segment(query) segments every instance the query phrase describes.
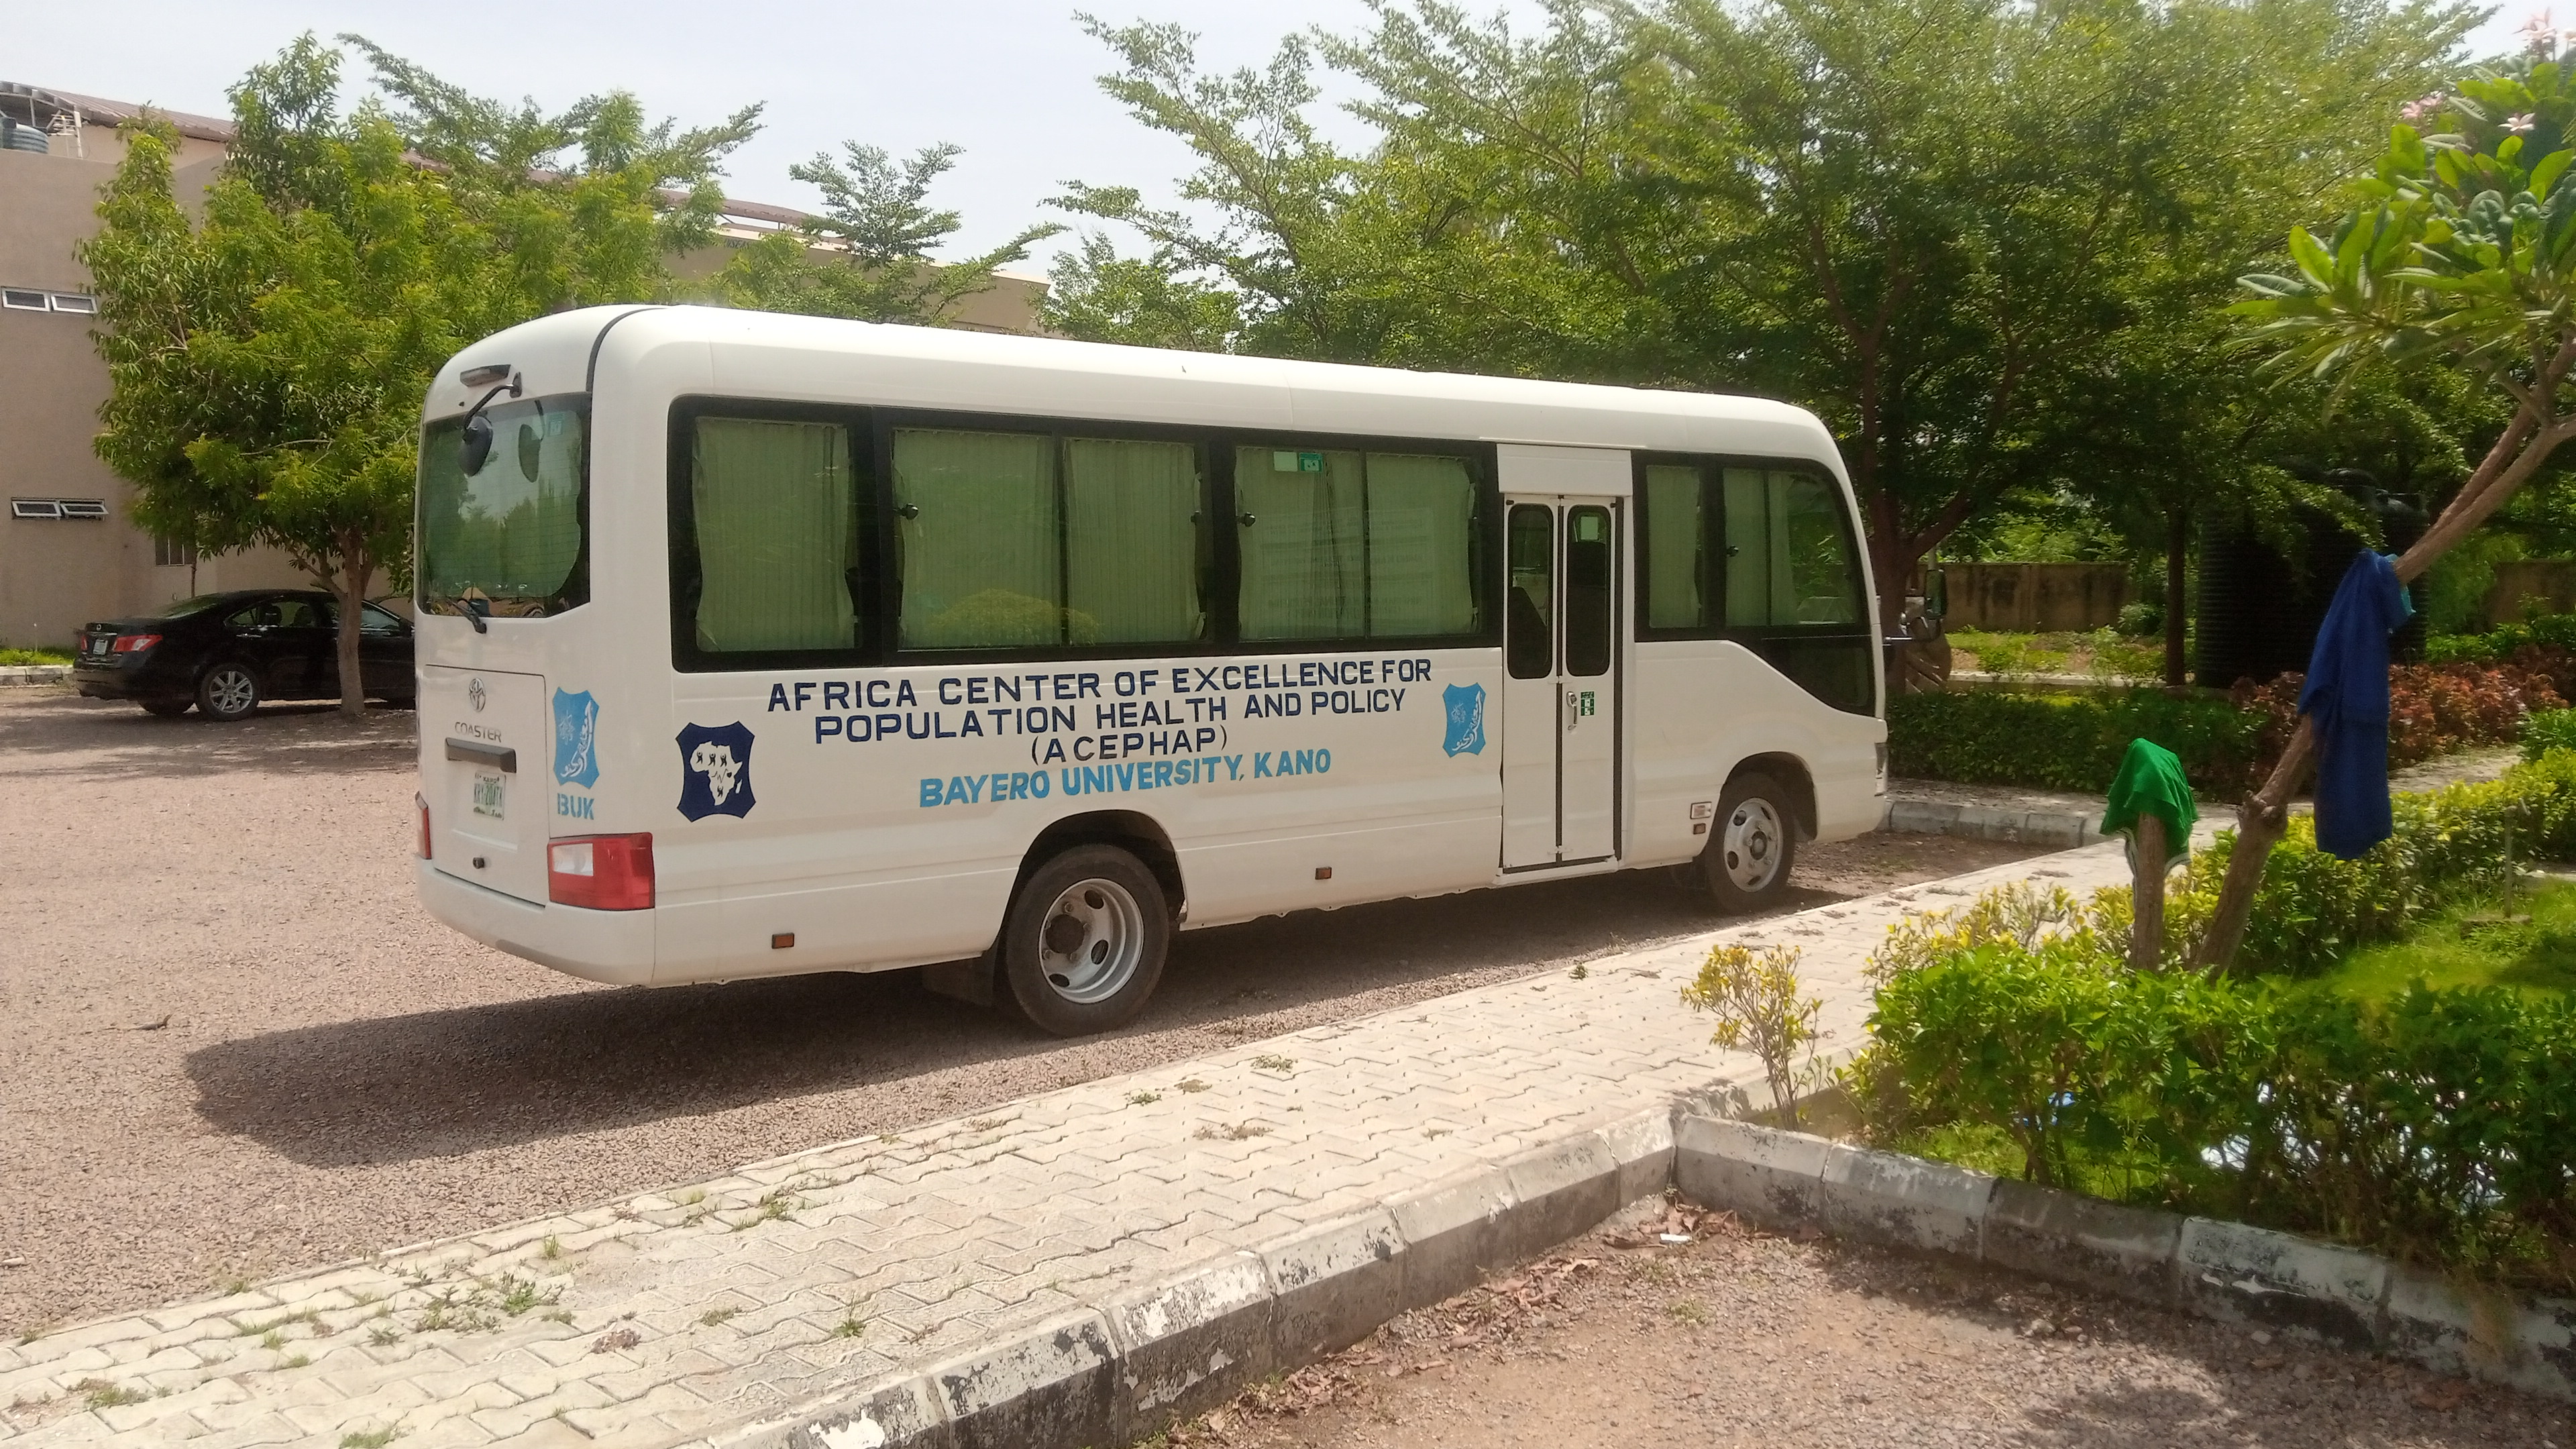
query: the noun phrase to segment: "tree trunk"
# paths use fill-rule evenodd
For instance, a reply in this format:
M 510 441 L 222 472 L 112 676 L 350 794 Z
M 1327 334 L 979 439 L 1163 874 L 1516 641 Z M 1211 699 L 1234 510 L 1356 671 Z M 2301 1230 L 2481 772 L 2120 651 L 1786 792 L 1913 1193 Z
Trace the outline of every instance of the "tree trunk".
M 2483 461 L 2419 541 L 2396 562 L 2395 571 L 2401 582 L 2410 582 L 2500 507 L 2544 462 L 2557 445 L 2576 430 L 2576 419 L 2545 417 L 2535 404 L 2546 407 L 2576 358 L 2576 339 L 2570 339 L 2540 376 L 2530 395 L 2534 401 L 2521 406 Z M 2312 721 L 2303 716 L 2269 779 L 2239 810 L 2239 830 L 2220 896 L 2195 959 L 2198 965 L 2223 968 L 2231 963 L 2242 939 L 2272 846 L 2286 830 L 2288 804 L 2305 777 L 2316 746 Z
M 365 683 L 362 670 L 361 638 L 362 608 L 374 565 L 363 541 L 344 541 L 340 567 L 332 579 L 339 613 L 336 643 L 337 669 L 340 686 L 342 716 L 354 720 L 363 719 L 365 712 Z
M 2190 519 L 2187 505 L 2177 504 L 2169 509 L 2164 598 L 2164 684 L 2178 689 L 2188 683 L 2187 635 L 2187 581 L 2190 537 Z

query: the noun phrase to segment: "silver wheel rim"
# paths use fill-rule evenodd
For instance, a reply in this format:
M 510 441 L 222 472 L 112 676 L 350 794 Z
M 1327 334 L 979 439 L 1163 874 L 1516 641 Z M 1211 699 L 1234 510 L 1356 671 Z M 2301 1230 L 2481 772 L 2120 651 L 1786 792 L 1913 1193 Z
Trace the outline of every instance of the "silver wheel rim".
M 247 711 L 254 705 L 256 698 L 255 684 L 245 671 L 234 667 L 217 671 L 208 681 L 208 698 L 218 713 L 235 714 Z
M 1780 816 L 1770 801 L 1756 796 L 1739 802 L 1727 819 L 1721 841 L 1722 865 L 1730 882 L 1745 893 L 1757 893 L 1768 887 L 1779 875 L 1785 834 Z
M 1064 889 L 1047 910 L 1039 930 L 1039 965 L 1042 976 L 1054 992 L 1065 1001 L 1080 1005 L 1094 1004 L 1114 996 L 1133 979 L 1144 955 L 1144 911 L 1126 888 L 1110 880 L 1091 877 Z

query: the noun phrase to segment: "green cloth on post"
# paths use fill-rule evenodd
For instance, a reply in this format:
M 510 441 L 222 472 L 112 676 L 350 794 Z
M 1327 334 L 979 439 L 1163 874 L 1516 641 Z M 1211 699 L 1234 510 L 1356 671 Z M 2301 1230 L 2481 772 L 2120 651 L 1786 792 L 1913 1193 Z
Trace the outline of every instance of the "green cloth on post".
M 2173 753 L 2145 739 L 2132 740 L 2108 793 L 2108 808 L 2100 827 L 2102 834 L 2132 833 L 2140 815 L 2151 816 L 2163 822 L 2169 863 L 2188 854 L 2191 832 L 2198 819 L 2193 797 L 2178 758 Z

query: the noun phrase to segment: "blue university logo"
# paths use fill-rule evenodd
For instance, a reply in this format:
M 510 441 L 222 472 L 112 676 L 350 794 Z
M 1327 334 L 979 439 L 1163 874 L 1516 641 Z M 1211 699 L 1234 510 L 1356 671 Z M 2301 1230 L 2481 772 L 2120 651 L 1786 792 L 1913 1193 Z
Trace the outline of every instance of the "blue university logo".
M 1481 684 L 1453 685 L 1444 688 L 1445 739 L 1443 748 L 1452 758 L 1462 753 L 1480 754 L 1485 745 L 1484 723 L 1486 692 Z
M 677 743 L 684 765 L 678 809 L 687 820 L 696 821 L 716 813 L 745 817 L 756 803 L 748 767 L 754 734 L 740 722 L 716 728 L 690 724 L 678 732 Z
M 554 693 L 552 707 L 554 726 L 554 776 L 558 782 L 588 788 L 595 786 L 599 771 L 596 756 L 597 703 L 589 692 L 570 693 L 559 688 Z

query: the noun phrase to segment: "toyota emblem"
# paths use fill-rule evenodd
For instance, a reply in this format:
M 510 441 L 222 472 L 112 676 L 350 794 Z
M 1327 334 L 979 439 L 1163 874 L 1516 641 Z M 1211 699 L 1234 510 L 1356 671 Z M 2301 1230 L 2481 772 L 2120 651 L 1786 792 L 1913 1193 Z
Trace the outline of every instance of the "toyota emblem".
M 467 691 L 470 703 L 475 711 L 480 712 L 486 708 L 488 693 L 484 682 L 478 677 L 471 680 Z

